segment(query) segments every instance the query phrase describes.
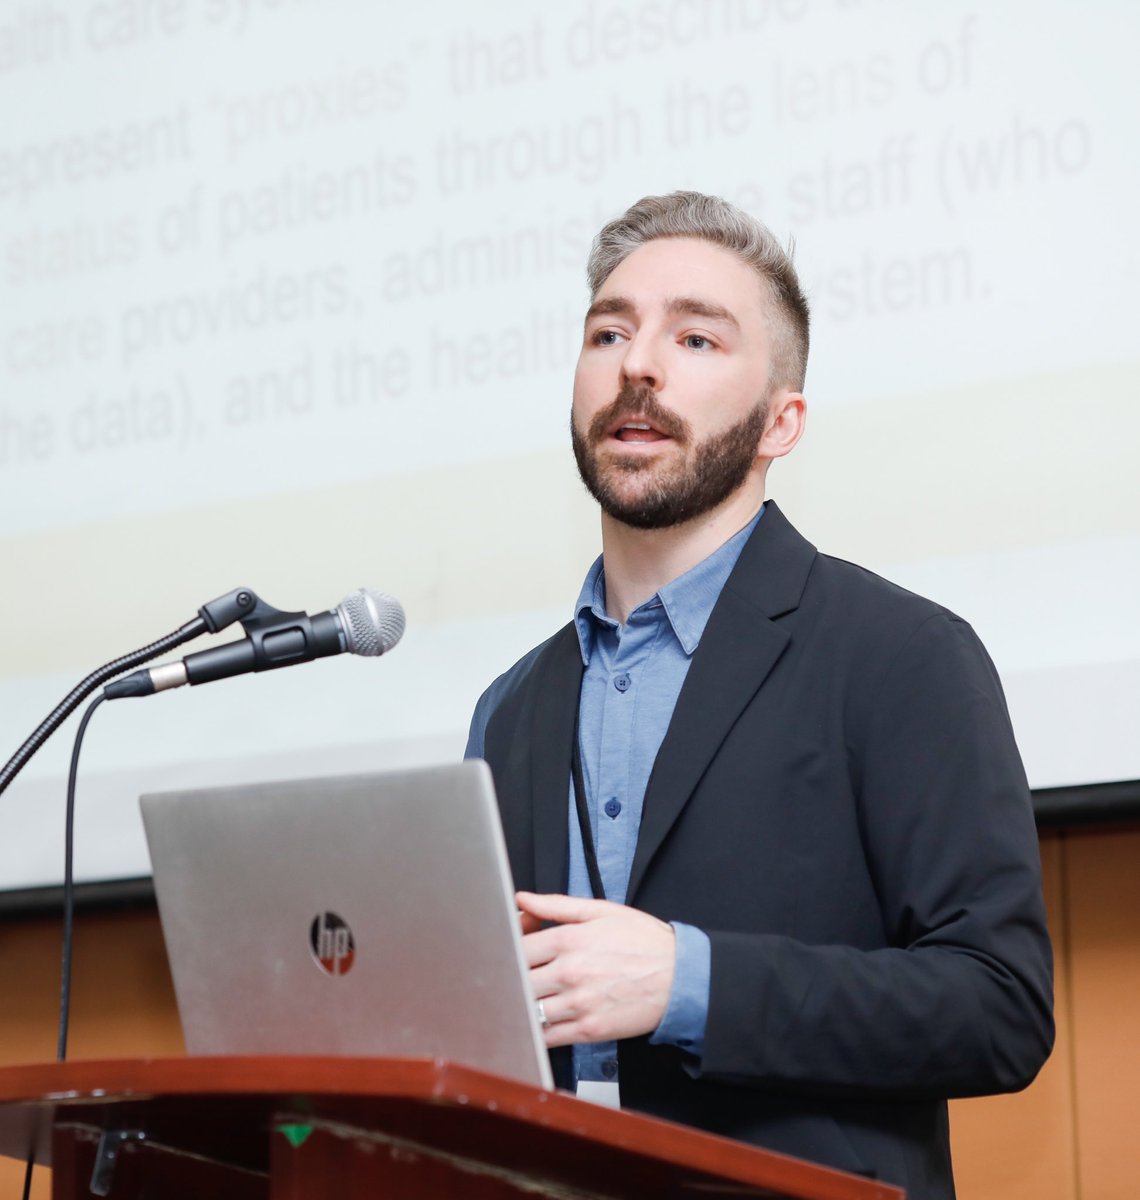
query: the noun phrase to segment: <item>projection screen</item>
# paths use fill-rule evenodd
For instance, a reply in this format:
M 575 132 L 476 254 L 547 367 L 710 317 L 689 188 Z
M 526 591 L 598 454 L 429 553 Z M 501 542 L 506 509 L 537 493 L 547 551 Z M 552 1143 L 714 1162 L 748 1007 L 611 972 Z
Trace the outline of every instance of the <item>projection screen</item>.
M 380 661 L 342 658 L 102 707 L 87 733 L 78 792 L 77 870 L 80 880 L 119 880 L 149 873 L 136 803 L 140 791 L 396 767 L 457 757 L 480 689 L 565 620 L 598 544 L 596 513 L 575 477 L 566 436 L 570 385 L 586 300 L 583 260 L 595 229 L 641 195 L 691 187 L 727 196 L 791 239 L 814 312 L 808 436 L 769 476 L 770 494 L 813 543 L 936 599 L 974 623 L 1000 668 L 1030 779 L 1036 787 L 1140 778 L 1140 631 L 1134 605 L 1140 586 L 1140 371 L 1135 334 L 1138 185 L 1135 66 L 1140 7 L 1127 1 L 909 4 L 900 0 L 657 0 L 418 5 L 292 0 L 10 0 L 0 13 L 0 501 L 0 704 L 6 757 L 82 675 L 188 621 L 204 601 L 243 585 L 280 609 L 326 610 L 359 585 L 394 593 L 409 614 L 405 640 Z M 0 889 L 59 883 L 65 772 L 75 717 L 0 800 Z

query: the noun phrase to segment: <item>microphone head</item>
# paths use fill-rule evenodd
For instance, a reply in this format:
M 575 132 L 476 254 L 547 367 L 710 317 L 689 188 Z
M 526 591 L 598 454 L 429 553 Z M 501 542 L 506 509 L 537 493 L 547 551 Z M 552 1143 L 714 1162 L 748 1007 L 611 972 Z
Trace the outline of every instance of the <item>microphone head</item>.
M 335 610 L 343 629 L 347 652 L 368 656 L 378 656 L 390 650 L 402 638 L 406 623 L 405 613 L 399 601 L 384 593 L 360 588 L 348 595 Z

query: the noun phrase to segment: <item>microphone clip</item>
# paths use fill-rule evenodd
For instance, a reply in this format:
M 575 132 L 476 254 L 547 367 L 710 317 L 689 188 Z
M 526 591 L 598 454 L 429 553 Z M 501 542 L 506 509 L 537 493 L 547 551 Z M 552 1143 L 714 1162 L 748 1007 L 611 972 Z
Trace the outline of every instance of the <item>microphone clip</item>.
M 250 588 L 238 588 L 203 605 L 197 612 L 211 633 L 216 633 L 239 620 L 247 632 L 263 623 L 280 618 L 293 618 L 304 614 L 286 613 L 275 609 L 263 601 Z

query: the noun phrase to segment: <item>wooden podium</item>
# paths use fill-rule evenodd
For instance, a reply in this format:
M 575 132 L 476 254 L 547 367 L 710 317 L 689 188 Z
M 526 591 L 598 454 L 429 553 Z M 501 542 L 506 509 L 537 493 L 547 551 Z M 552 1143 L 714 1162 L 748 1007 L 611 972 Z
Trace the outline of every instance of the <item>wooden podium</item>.
M 234 1200 L 414 1200 L 599 1199 L 662 1200 L 675 1197 L 793 1197 L 805 1200 L 903 1200 L 902 1190 L 639 1115 L 611 1110 L 439 1060 L 279 1058 L 208 1058 L 66 1063 L 0 1069 L 0 1153 L 22 1159 L 34 1143 L 37 1162 L 53 1165 L 53 1200 L 87 1197 Z

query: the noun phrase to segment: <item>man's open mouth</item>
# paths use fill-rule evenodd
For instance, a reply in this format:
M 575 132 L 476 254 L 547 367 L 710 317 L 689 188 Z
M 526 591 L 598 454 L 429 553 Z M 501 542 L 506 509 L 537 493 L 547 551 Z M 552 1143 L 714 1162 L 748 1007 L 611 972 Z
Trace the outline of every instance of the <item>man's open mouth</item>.
M 628 443 L 646 443 L 655 442 L 668 439 L 669 435 L 660 431 L 647 422 L 641 421 L 626 421 L 610 434 L 620 441 Z

